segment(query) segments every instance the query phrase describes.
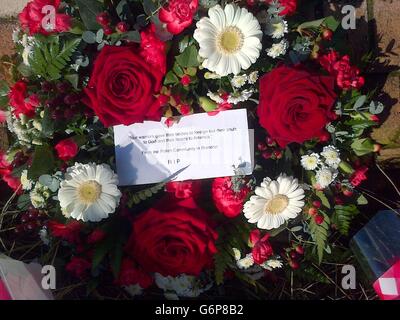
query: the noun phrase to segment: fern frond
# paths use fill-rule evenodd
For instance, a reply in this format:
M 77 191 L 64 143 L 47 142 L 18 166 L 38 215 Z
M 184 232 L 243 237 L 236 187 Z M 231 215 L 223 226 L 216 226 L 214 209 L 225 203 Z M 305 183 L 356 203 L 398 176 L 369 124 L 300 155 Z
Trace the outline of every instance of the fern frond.
M 312 218 L 309 222 L 309 225 L 310 231 L 314 240 L 316 244 L 316 246 L 318 258 L 319 263 L 321 263 L 326 245 L 327 244 L 330 221 L 329 217 L 324 213 L 323 212 L 324 220 L 321 224 L 317 224 Z
M 333 222 L 335 223 L 337 227 L 339 232 L 343 235 L 347 236 L 349 232 L 351 222 L 353 219 L 359 212 L 358 208 L 354 205 L 350 205 L 346 206 L 337 205 L 336 207 L 335 205 L 335 211 L 332 218 Z

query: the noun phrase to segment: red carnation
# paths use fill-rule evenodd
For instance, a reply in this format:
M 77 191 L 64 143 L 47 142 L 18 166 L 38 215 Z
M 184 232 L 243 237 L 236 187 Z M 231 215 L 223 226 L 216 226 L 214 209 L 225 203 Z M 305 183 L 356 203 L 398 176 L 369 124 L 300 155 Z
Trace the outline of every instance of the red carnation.
M 73 257 L 70 261 L 66 266 L 65 268 L 66 270 L 77 278 L 82 279 L 86 277 L 91 267 L 91 263 L 86 259 L 79 257 Z
M 237 191 L 233 190 L 232 177 L 215 178 L 212 185 L 212 194 L 214 202 L 218 210 L 226 216 L 230 218 L 233 218 L 239 215 L 242 211 L 244 202 L 250 190 L 247 186 L 243 186 Z
M 12 175 L 13 169 L 13 168 L 12 164 L 7 161 L 6 156 L 0 149 L 0 176 L 4 182 L 8 184 L 9 187 L 15 191 L 19 190 L 18 193 L 19 194 L 23 193 L 22 192 L 21 188 L 20 190 L 21 183 L 20 178 L 16 177 Z
M 66 14 L 59 13 L 60 9 L 61 0 L 31 0 L 19 15 L 19 19 L 20 23 L 23 28 L 28 30 L 30 35 L 39 33 L 45 35 L 47 35 L 53 32 L 66 32 L 70 30 L 72 18 Z M 43 22 L 47 22 L 45 18 L 47 14 L 42 12 L 43 7 L 50 6 L 54 7 L 56 11 L 55 20 L 55 25 L 45 29 L 42 24 Z
M 288 16 L 292 15 L 296 12 L 297 8 L 297 0 L 278 0 L 280 6 L 284 9 L 278 14 L 282 16 L 284 15 L 288 15 Z M 266 2 L 269 4 L 274 0 L 267 0 Z
M 198 8 L 198 0 L 169 0 L 167 5 L 161 8 L 159 12 L 159 18 L 161 22 L 166 24 L 168 31 L 173 34 L 178 34 L 182 32 L 185 28 L 189 27 L 192 23 L 194 14 L 195 14 Z
M 156 96 L 161 89 L 164 73 L 158 65 L 153 65 L 144 59 L 141 52 L 146 49 L 141 49 L 135 46 L 115 47 L 117 46 L 105 46 L 94 62 L 94 68 L 92 72 L 88 86 L 84 89 L 86 96 L 83 101 L 87 105 L 92 108 L 103 124 L 107 127 L 121 124 L 128 125 L 146 120 L 150 120 L 159 121 L 162 114 L 162 109 Z
M 71 138 L 60 141 L 55 147 L 55 149 L 57 152 L 59 159 L 64 160 L 62 161 L 67 161 L 72 159 L 78 154 L 79 148 L 75 141 Z
M 261 126 L 267 130 L 271 138 L 275 140 L 283 148 L 288 144 L 294 142 L 300 143 L 316 138 L 324 138 L 326 134 L 326 125 L 337 117 L 333 109 L 336 98 L 336 94 L 334 90 L 334 77 L 315 74 L 303 69 L 281 65 L 276 68 L 262 77 L 260 81 L 260 100 L 257 112 Z
M 367 178 L 366 174 L 369 169 L 367 166 L 364 166 L 357 169 L 356 170 L 349 179 L 352 186 L 356 187 L 360 185 L 363 181 L 367 180 Z
M 166 191 L 174 194 L 176 198 L 180 199 L 184 199 L 193 197 L 200 193 L 201 187 L 201 181 L 197 180 L 198 181 L 194 181 L 188 180 L 189 181 L 175 182 L 171 182 L 167 183 L 166 187 Z
M 18 117 L 23 114 L 32 118 L 35 114 L 35 109 L 40 103 L 38 96 L 34 94 L 29 96 L 27 89 L 27 82 L 21 80 L 14 84 L 9 93 L 9 102 L 13 109 L 13 113 Z
M 51 233 L 54 237 L 57 237 L 67 241 L 67 242 L 74 243 L 79 243 L 80 241 L 80 232 L 82 228 L 82 224 L 78 221 L 72 221 L 66 224 L 63 224 L 53 220 L 48 222 L 48 228 L 50 229 Z
M 155 33 L 155 25 L 151 24 L 146 30 L 141 32 L 141 44 L 140 42 L 141 49 L 140 53 L 144 60 L 155 68 L 158 68 L 164 75 L 166 72 L 166 44 L 157 37 Z
M 134 285 L 138 284 L 143 290 L 149 287 L 153 284 L 153 278 L 148 274 L 138 267 L 132 260 L 128 258 L 124 258 L 121 263 L 121 267 L 118 279 L 116 280 L 116 284 L 122 286 L 127 286 Z
M 132 227 L 132 233 L 125 251 L 138 263 L 138 265 L 149 273 L 157 272 L 165 276 L 176 276 L 183 273 L 198 276 L 202 270 L 212 265 L 213 261 L 213 257 L 217 250 L 215 243 L 218 235 L 211 226 L 211 220 L 209 214 L 199 207 L 192 198 L 179 201 L 171 197 L 167 197 L 134 220 Z
M 256 264 L 261 264 L 268 260 L 274 253 L 273 252 L 272 246 L 270 244 L 268 240 L 270 236 L 269 234 L 264 235 L 261 239 L 261 235 L 260 230 L 256 229 L 257 230 L 253 230 L 250 234 L 250 242 L 253 246 L 252 251 L 252 255 L 253 259 Z
M 331 49 L 327 54 L 321 56 L 318 60 L 322 67 L 326 70 L 332 75 L 336 77 L 336 82 L 339 88 L 346 90 L 353 88 L 358 90 L 364 85 L 365 81 L 363 77 L 359 75 L 360 71 L 357 67 L 351 66 L 350 62 L 350 58 L 347 54 L 341 58 L 339 53 Z

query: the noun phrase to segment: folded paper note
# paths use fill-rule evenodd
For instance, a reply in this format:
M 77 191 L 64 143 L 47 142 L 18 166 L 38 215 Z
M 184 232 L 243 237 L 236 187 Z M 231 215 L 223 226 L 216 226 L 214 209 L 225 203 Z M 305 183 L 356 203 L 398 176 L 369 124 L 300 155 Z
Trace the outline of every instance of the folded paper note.
M 165 118 L 159 122 L 147 121 L 129 126 L 114 126 L 117 170 L 121 186 L 149 184 L 162 182 L 175 175 L 175 181 L 180 181 L 192 179 L 202 179 L 236 175 L 239 169 L 240 174 L 247 175 L 251 174 L 253 169 L 253 152 L 250 141 L 253 135 L 248 128 L 247 113 L 246 109 L 241 109 L 221 112 L 216 115 L 211 116 L 206 113 L 196 114 L 183 117 L 169 127 L 165 124 Z

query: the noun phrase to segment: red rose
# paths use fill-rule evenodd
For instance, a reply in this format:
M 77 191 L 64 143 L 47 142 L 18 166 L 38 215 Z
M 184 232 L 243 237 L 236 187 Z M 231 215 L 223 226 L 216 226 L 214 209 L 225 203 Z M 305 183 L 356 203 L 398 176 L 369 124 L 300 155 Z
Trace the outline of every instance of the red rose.
M 79 257 L 73 257 L 68 264 L 67 264 L 65 268 L 66 270 L 77 278 L 82 279 L 86 277 L 91 267 L 91 263 L 87 260 L 83 258 Z
M 60 141 L 55 147 L 56 152 L 57 150 L 58 158 L 64 161 L 67 161 L 72 159 L 78 154 L 79 150 L 79 148 L 75 141 L 71 138 Z
M 53 220 L 48 222 L 48 227 L 54 237 L 57 237 L 67 241 L 67 242 L 74 243 L 79 243 L 80 241 L 80 232 L 82 228 L 82 224 L 78 221 L 71 221 L 71 222 L 67 224 L 63 224 Z
M 153 278 L 148 274 L 136 266 L 132 260 L 128 258 L 125 258 L 122 260 L 120 272 L 118 279 L 116 280 L 116 284 L 122 286 L 127 286 L 139 284 L 139 286 L 143 289 L 150 287 L 153 283 Z
M 201 182 L 199 180 L 195 181 L 187 180 L 189 181 L 175 182 L 171 182 L 167 183 L 166 187 L 166 191 L 174 194 L 176 198 L 180 199 L 184 199 L 193 197 L 200 193 L 201 186 Z
M 247 186 L 242 186 L 236 193 L 234 189 L 233 191 L 233 186 L 231 177 L 215 178 L 212 185 L 212 195 L 214 203 L 219 211 L 229 218 L 233 218 L 239 215 L 242 211 L 244 202 L 250 190 Z
M 133 223 L 133 229 L 131 237 L 126 248 L 126 250 L 145 271 L 150 273 L 157 272 L 165 276 L 176 276 L 183 273 L 190 275 L 198 275 L 205 268 L 211 265 L 213 260 L 213 256 L 217 251 L 215 244 L 218 234 L 211 228 L 209 220 L 209 216 L 203 209 L 199 208 L 191 198 L 179 202 L 174 199 L 167 197 L 156 206 L 150 209 L 138 217 Z
M 66 14 L 58 13 L 60 6 L 61 0 L 31 0 L 19 15 L 19 20 L 22 28 L 27 29 L 31 35 L 39 33 L 44 35 L 48 35 L 52 32 L 66 32 L 70 30 L 72 18 Z M 44 29 L 42 25 L 42 21 L 47 22 L 45 17 L 48 12 L 42 13 L 42 8 L 46 6 L 52 6 L 56 9 L 55 23 L 54 30 Z
M 164 74 L 161 70 L 145 61 L 141 55 L 139 48 L 132 46 L 125 47 L 105 46 L 95 61 L 94 68 L 88 86 L 84 89 L 87 96 L 85 97 L 83 102 L 92 108 L 103 124 L 108 127 L 121 124 L 128 125 L 146 120 L 160 120 L 162 111 L 158 100 L 154 95 L 159 93 L 161 87 Z
M 329 52 L 322 56 L 318 59 L 321 66 L 332 75 L 336 77 L 336 82 L 339 88 L 344 89 L 342 90 L 354 89 L 358 90 L 364 85 L 365 81 L 363 77 L 359 75 L 360 71 L 357 67 L 351 66 L 350 62 L 350 58 L 347 54 L 341 58 L 339 53 L 331 49 Z
M 164 75 L 166 72 L 166 44 L 157 37 L 155 33 L 155 25 L 151 24 L 146 30 L 141 32 L 141 45 L 140 43 L 141 48 L 140 53 L 143 59 L 154 67 L 159 69 Z
M 264 235 L 261 239 L 261 235 L 260 230 L 256 229 L 257 230 L 253 230 L 250 234 L 250 241 L 253 246 L 252 251 L 252 255 L 253 259 L 256 264 L 261 264 L 268 260 L 274 253 L 273 252 L 272 246 L 270 244 L 268 240 L 270 236 L 269 234 Z
M 272 139 L 276 140 L 281 147 L 293 142 L 301 143 L 314 138 L 324 137 L 326 134 L 325 126 L 337 117 L 332 108 L 336 99 L 336 95 L 334 91 L 334 78 L 330 76 L 323 76 L 314 74 L 298 68 L 281 65 L 262 77 L 260 81 L 260 100 L 257 112 L 261 126 L 267 130 Z
M 363 181 L 367 180 L 367 178 L 366 174 L 369 169 L 368 167 L 364 166 L 359 168 L 358 168 L 352 175 L 349 180 L 352 186 L 356 187 L 360 185 Z
M 38 96 L 34 94 L 29 97 L 27 90 L 27 82 L 21 80 L 14 84 L 9 93 L 9 102 L 13 109 L 13 113 L 18 117 L 23 114 L 32 118 L 35 114 L 35 109 L 40 103 Z
M 165 23 L 168 31 L 173 34 L 178 34 L 182 32 L 185 28 L 189 27 L 192 23 L 194 14 L 195 14 L 198 8 L 198 0 L 169 0 L 167 5 L 161 8 L 159 12 L 159 18 L 162 23 Z
M 278 0 L 280 6 L 284 9 L 278 14 L 282 16 L 284 15 L 288 15 L 288 16 L 292 15 L 296 12 L 297 8 L 297 0 Z M 270 3 L 274 0 L 267 0 L 267 3 Z

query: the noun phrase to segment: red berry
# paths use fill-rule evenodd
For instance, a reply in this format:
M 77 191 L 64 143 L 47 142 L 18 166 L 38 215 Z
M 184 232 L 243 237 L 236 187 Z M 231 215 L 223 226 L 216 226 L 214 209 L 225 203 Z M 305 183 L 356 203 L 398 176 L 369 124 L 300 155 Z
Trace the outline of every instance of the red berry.
M 322 204 L 321 205 L 321 201 L 317 200 L 316 200 L 312 202 L 312 205 L 317 208 L 319 209 L 320 208 Z
M 28 218 L 31 220 L 36 219 L 39 217 L 39 210 L 35 209 L 34 210 L 30 210 L 28 214 Z
M 186 75 L 184 75 L 181 79 L 181 81 L 180 81 L 183 86 L 187 86 L 191 83 L 191 79 L 190 76 Z
M 343 194 L 347 197 L 352 197 L 354 193 L 352 190 L 346 188 L 346 189 L 343 190 Z
M 290 254 L 290 258 L 295 259 L 297 258 L 297 254 L 296 251 L 291 251 Z
M 53 88 L 53 86 L 50 82 L 46 81 L 44 81 L 41 85 L 42 91 L 46 92 L 50 92 Z
M 324 30 L 322 34 L 322 38 L 327 41 L 331 41 L 333 36 L 333 34 L 332 30 L 331 30 L 327 28 L 327 29 Z
M 324 221 L 324 217 L 321 215 L 316 215 L 314 218 L 315 223 L 319 225 L 323 223 Z
M 298 262 L 294 260 L 290 260 L 289 262 L 289 266 L 293 269 L 295 270 L 299 268 L 300 267 Z
M 257 146 L 259 151 L 263 151 L 267 150 L 267 145 L 264 143 L 263 142 L 259 142 Z
M 110 26 L 105 26 L 104 28 L 103 26 L 104 34 L 108 36 L 108 35 L 112 35 L 114 32 L 113 28 L 109 27 Z
M 70 84 L 67 82 L 60 82 L 56 84 L 56 89 L 61 93 L 66 93 L 70 88 Z
M 304 247 L 300 245 L 297 245 L 295 248 L 296 252 L 301 255 L 305 254 L 304 253 Z
M 262 156 L 263 158 L 268 160 L 269 159 L 270 159 L 272 155 L 271 152 L 265 151 L 262 153 Z
M 116 27 L 117 31 L 121 33 L 125 33 L 129 31 L 129 25 L 127 23 L 123 22 L 119 22 Z
M 21 225 L 17 225 L 14 230 L 15 233 L 18 234 L 22 234 L 24 231 L 24 227 Z
M 32 231 L 34 230 L 38 227 L 38 223 L 35 221 L 31 221 L 29 222 L 25 225 L 25 229 L 28 231 Z
M 273 154 L 276 159 L 281 159 L 283 156 L 283 154 L 281 150 L 277 150 L 273 151 Z
M 266 140 L 267 145 L 270 146 L 275 146 L 276 144 L 275 140 L 270 137 L 267 137 Z
M 28 214 L 27 213 L 23 213 L 25 214 L 22 214 L 20 219 L 21 223 L 27 223 L 30 219 Z
M 110 18 L 107 12 L 103 12 L 101 13 L 96 16 L 96 20 L 101 26 L 105 26 L 109 24 L 110 22 Z
M 248 0 L 246 1 L 248 6 L 251 7 L 255 5 L 256 1 L 254 0 Z
M 312 207 L 308 210 L 308 214 L 311 216 L 316 216 L 318 213 L 318 209 L 314 207 Z
M 370 115 L 370 120 L 378 123 L 380 122 L 380 118 L 376 115 Z

